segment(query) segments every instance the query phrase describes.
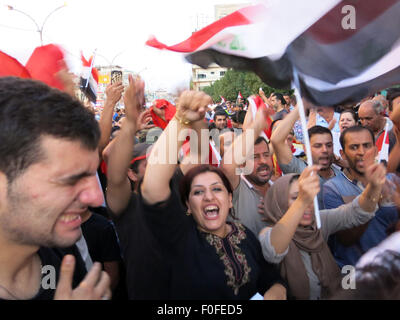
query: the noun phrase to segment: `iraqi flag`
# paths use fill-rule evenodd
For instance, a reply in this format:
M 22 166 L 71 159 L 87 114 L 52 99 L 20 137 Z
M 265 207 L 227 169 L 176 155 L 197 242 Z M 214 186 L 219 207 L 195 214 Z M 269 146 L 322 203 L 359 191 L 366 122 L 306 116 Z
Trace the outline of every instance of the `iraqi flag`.
M 226 102 L 226 99 L 222 96 L 220 96 L 221 100 L 220 104 L 221 102 L 221 104 Z
M 87 61 L 81 52 L 82 72 L 80 80 L 80 87 L 87 97 L 91 102 L 95 103 L 97 98 L 97 92 L 98 80 L 99 78 L 97 69 L 93 67 L 94 62 L 94 58 L 93 56 Z
M 380 162 L 385 161 L 386 163 L 388 162 L 389 154 L 389 144 L 388 123 L 387 125 L 386 123 L 384 132 L 380 135 L 376 142 L 376 145 L 378 149 L 377 161 Z
M 242 101 L 243 99 L 243 95 L 242 97 L 240 90 L 237 97 L 237 100 L 241 99 Z
M 186 57 L 189 62 L 205 68 L 214 62 L 223 67 L 253 71 L 267 84 L 275 88 L 290 89 L 295 70 L 299 75 L 301 94 L 316 105 L 332 105 L 344 102 L 357 102 L 366 96 L 394 84 L 400 83 L 400 1 L 394 0 L 323 0 L 294 1 L 290 0 L 266 0 L 259 4 L 241 9 L 192 34 L 190 38 L 176 45 L 168 46 L 159 42 L 153 37 L 147 41 L 148 46 L 164 49 L 190 54 Z
M 13 76 L 23 78 L 31 78 L 31 76 L 26 68 L 19 61 L 12 57 L 1 51 L 0 52 L 0 77 L 9 76 Z

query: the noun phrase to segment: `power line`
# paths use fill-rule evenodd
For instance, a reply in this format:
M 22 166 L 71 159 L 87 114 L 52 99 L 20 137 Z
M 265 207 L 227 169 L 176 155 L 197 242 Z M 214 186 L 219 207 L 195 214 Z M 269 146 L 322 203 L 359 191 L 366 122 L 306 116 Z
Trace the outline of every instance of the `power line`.
M 27 29 L 16 27 L 6 25 L 2 24 L 0 24 L 0 27 L 2 27 L 6 28 L 19 30 L 24 31 L 37 32 L 37 30 Z

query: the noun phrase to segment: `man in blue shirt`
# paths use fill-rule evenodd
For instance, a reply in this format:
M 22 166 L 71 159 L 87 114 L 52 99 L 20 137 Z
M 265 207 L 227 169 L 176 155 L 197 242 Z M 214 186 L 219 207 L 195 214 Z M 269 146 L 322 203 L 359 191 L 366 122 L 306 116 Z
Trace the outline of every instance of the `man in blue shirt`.
M 345 170 L 343 175 L 339 175 L 326 182 L 323 187 L 323 196 L 324 204 L 326 209 L 336 208 L 343 204 L 348 203 L 362 192 L 367 183 L 364 175 L 367 167 L 374 163 L 375 158 L 377 154 L 373 133 L 367 128 L 359 126 L 355 126 L 347 129 L 341 134 L 340 141 L 343 149 L 340 151 L 343 159 L 347 160 L 349 164 L 349 168 Z M 398 215 L 397 208 L 392 201 L 391 197 L 394 193 L 392 186 L 394 182 L 400 179 L 392 174 L 387 174 L 387 181 L 379 201 L 379 208 L 374 217 L 365 225 L 340 232 L 331 237 L 329 244 L 336 260 L 340 267 L 347 265 L 355 265 L 360 257 L 368 250 L 377 245 L 387 237 L 387 229 L 398 221 Z

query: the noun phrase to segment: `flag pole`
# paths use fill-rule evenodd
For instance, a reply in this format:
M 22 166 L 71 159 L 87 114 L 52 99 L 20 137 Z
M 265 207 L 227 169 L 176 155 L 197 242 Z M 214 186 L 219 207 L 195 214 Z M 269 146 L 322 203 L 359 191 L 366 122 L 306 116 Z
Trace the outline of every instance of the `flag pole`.
M 307 162 L 309 167 L 313 165 L 311 149 L 306 120 L 303 102 L 301 97 L 300 84 L 298 75 L 297 70 L 293 67 L 293 86 L 295 90 L 295 95 L 297 100 L 299 111 L 301 123 L 304 138 L 307 160 Z M 321 227 L 321 223 L 317 195 L 314 199 L 314 213 L 316 221 L 317 228 L 320 229 Z
M 385 145 L 388 132 L 389 125 L 387 121 L 386 120 L 384 135 L 382 143 L 381 150 L 379 151 L 378 160 L 379 163 L 382 162 L 383 158 L 382 153 L 384 145 Z

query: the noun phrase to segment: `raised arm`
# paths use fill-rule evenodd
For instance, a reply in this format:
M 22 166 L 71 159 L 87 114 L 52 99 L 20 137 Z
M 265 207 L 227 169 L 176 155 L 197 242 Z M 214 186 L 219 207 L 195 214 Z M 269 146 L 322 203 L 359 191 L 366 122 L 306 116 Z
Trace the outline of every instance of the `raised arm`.
M 278 162 L 282 164 L 288 164 L 292 161 L 293 156 L 292 152 L 290 148 L 285 142 L 296 121 L 297 121 L 299 117 L 299 113 L 298 108 L 295 108 L 281 121 L 273 132 L 270 139 L 273 146 L 274 151 L 276 155 Z
M 238 186 L 240 177 L 236 172 L 238 167 L 245 162 L 250 153 L 253 149 L 255 140 L 258 138 L 262 131 L 266 126 L 267 123 L 265 119 L 268 115 L 268 109 L 264 108 L 259 108 L 256 114 L 255 120 L 251 124 L 242 134 L 236 137 L 230 148 L 226 152 L 221 162 L 221 168 L 229 180 L 231 184 L 234 189 Z
M 114 214 L 120 214 L 127 206 L 131 196 L 131 189 L 129 179 L 127 174 L 132 156 L 135 135 L 137 128 L 137 120 L 139 116 L 141 108 L 144 103 L 144 82 L 138 78 L 134 79 L 131 75 L 129 78 L 129 84 L 124 95 L 124 99 L 126 119 L 119 133 L 110 147 L 109 151 L 108 164 L 107 187 L 106 197 L 108 206 L 112 210 Z
M 299 192 L 296 200 L 292 204 L 284 215 L 272 228 L 270 237 L 271 245 L 274 247 L 276 254 L 282 254 L 287 249 L 306 210 L 313 202 L 314 197 L 318 194 L 320 187 L 319 178 L 317 173 L 319 169 L 319 166 L 315 165 L 314 166 L 305 168 L 298 181 L 299 187 Z M 266 232 L 268 227 L 261 230 L 260 235 Z
M 109 142 L 111 133 L 112 125 L 112 119 L 114 111 L 114 108 L 116 104 L 120 99 L 122 95 L 124 88 L 122 82 L 118 82 L 107 86 L 106 91 L 106 98 L 99 122 L 100 132 L 101 130 L 101 136 L 98 144 L 100 156 Z
M 208 138 L 209 140 L 209 132 L 207 122 L 203 121 L 196 121 L 192 123 L 191 128 L 195 134 L 190 139 L 197 139 L 197 150 L 191 150 L 188 156 L 184 157 L 180 164 L 180 168 L 184 176 L 190 169 L 199 164 L 208 163 L 209 147 Z
M 368 182 L 367 186 L 363 191 L 359 199 L 359 204 L 361 208 L 365 211 L 370 212 L 375 212 L 377 203 L 380 199 L 382 192 L 383 185 L 385 184 L 386 178 L 386 168 L 381 164 L 373 164 L 366 169 L 365 177 L 366 177 Z
M 396 142 L 389 155 L 388 162 L 388 167 L 387 165 L 388 172 L 397 173 L 397 169 L 400 165 L 400 123 L 398 128 L 395 124 L 393 129 L 395 133 L 396 137 Z
M 367 168 L 365 175 L 368 182 L 367 186 L 360 195 L 352 201 L 332 209 L 329 209 L 321 211 L 321 219 L 324 226 L 323 230 L 325 240 L 330 235 L 339 231 L 341 231 L 338 235 L 346 243 L 355 243 L 362 235 L 365 231 L 367 226 L 366 223 L 373 218 L 374 214 L 377 209 L 377 205 L 381 197 L 383 185 L 385 184 L 386 178 L 386 168 L 381 164 L 373 164 Z M 354 228 L 350 230 L 345 229 Z
M 190 91 L 184 91 L 181 95 L 177 104 L 175 117 L 171 120 L 154 146 L 150 155 L 146 169 L 143 182 L 141 186 L 141 190 L 143 197 L 148 204 L 154 204 L 168 199 L 171 192 L 169 185 L 170 180 L 173 175 L 177 165 L 178 153 L 184 141 L 185 133 L 181 131 L 190 128 L 194 125 L 193 123 L 199 121 L 203 121 L 207 106 L 212 103 L 212 98 L 202 92 Z

